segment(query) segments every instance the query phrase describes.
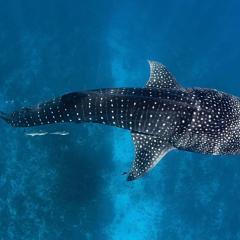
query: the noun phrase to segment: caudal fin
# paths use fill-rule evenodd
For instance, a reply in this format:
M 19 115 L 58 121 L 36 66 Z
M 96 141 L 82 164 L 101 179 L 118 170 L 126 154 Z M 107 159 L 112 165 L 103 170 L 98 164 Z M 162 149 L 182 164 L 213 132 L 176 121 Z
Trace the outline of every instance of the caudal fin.
M 1 118 L 8 123 L 9 123 L 10 119 L 8 115 L 5 113 L 1 111 L 0 112 L 0 118 Z

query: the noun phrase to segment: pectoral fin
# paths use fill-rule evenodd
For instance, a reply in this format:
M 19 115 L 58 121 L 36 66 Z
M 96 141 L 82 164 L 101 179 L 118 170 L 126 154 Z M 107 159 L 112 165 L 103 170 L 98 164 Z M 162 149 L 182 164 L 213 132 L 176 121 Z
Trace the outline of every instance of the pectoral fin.
M 134 180 L 142 176 L 151 169 L 163 158 L 166 153 L 173 149 L 173 147 L 168 142 L 164 141 L 158 137 L 155 136 L 136 133 L 132 133 L 132 137 L 134 142 L 135 148 L 135 159 L 133 163 L 133 165 L 128 175 L 128 176 L 127 180 L 130 181 Z

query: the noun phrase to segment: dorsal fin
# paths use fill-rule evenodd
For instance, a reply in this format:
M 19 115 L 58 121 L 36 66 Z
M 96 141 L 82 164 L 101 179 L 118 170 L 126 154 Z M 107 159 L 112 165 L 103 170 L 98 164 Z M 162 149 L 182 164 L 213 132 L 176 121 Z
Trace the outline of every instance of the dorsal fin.
M 177 83 L 177 82 L 175 78 L 167 69 L 164 65 L 158 62 L 154 61 L 148 61 L 150 66 L 150 77 L 146 85 L 146 87 L 151 88 L 156 88 L 160 89 L 164 88 L 181 89 L 183 88 Z
M 134 180 L 142 176 L 156 165 L 164 156 L 167 152 L 173 149 L 173 147 L 167 142 L 158 137 L 150 135 L 148 135 L 137 133 L 132 133 L 132 136 L 135 148 L 135 159 L 133 163 L 133 165 L 128 175 L 128 176 L 127 180 L 130 181 Z

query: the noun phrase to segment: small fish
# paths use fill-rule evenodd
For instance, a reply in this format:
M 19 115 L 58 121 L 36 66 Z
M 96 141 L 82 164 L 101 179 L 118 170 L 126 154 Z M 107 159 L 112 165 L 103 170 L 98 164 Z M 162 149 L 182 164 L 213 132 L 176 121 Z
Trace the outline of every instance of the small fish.
M 65 136 L 71 134 L 69 132 L 63 131 L 55 131 L 57 132 L 52 132 L 48 134 L 54 135 L 58 135 Z
M 25 135 L 33 137 L 38 136 L 44 136 L 48 134 L 48 132 L 34 132 L 30 133 L 25 133 Z

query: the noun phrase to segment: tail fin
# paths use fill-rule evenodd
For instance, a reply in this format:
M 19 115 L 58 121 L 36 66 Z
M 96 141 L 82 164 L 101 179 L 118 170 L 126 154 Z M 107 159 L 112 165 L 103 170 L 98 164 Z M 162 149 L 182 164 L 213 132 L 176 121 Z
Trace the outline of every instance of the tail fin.
M 8 124 L 10 120 L 10 119 L 8 115 L 5 113 L 1 111 L 0 112 L 0 118 L 1 118 L 7 122 Z

